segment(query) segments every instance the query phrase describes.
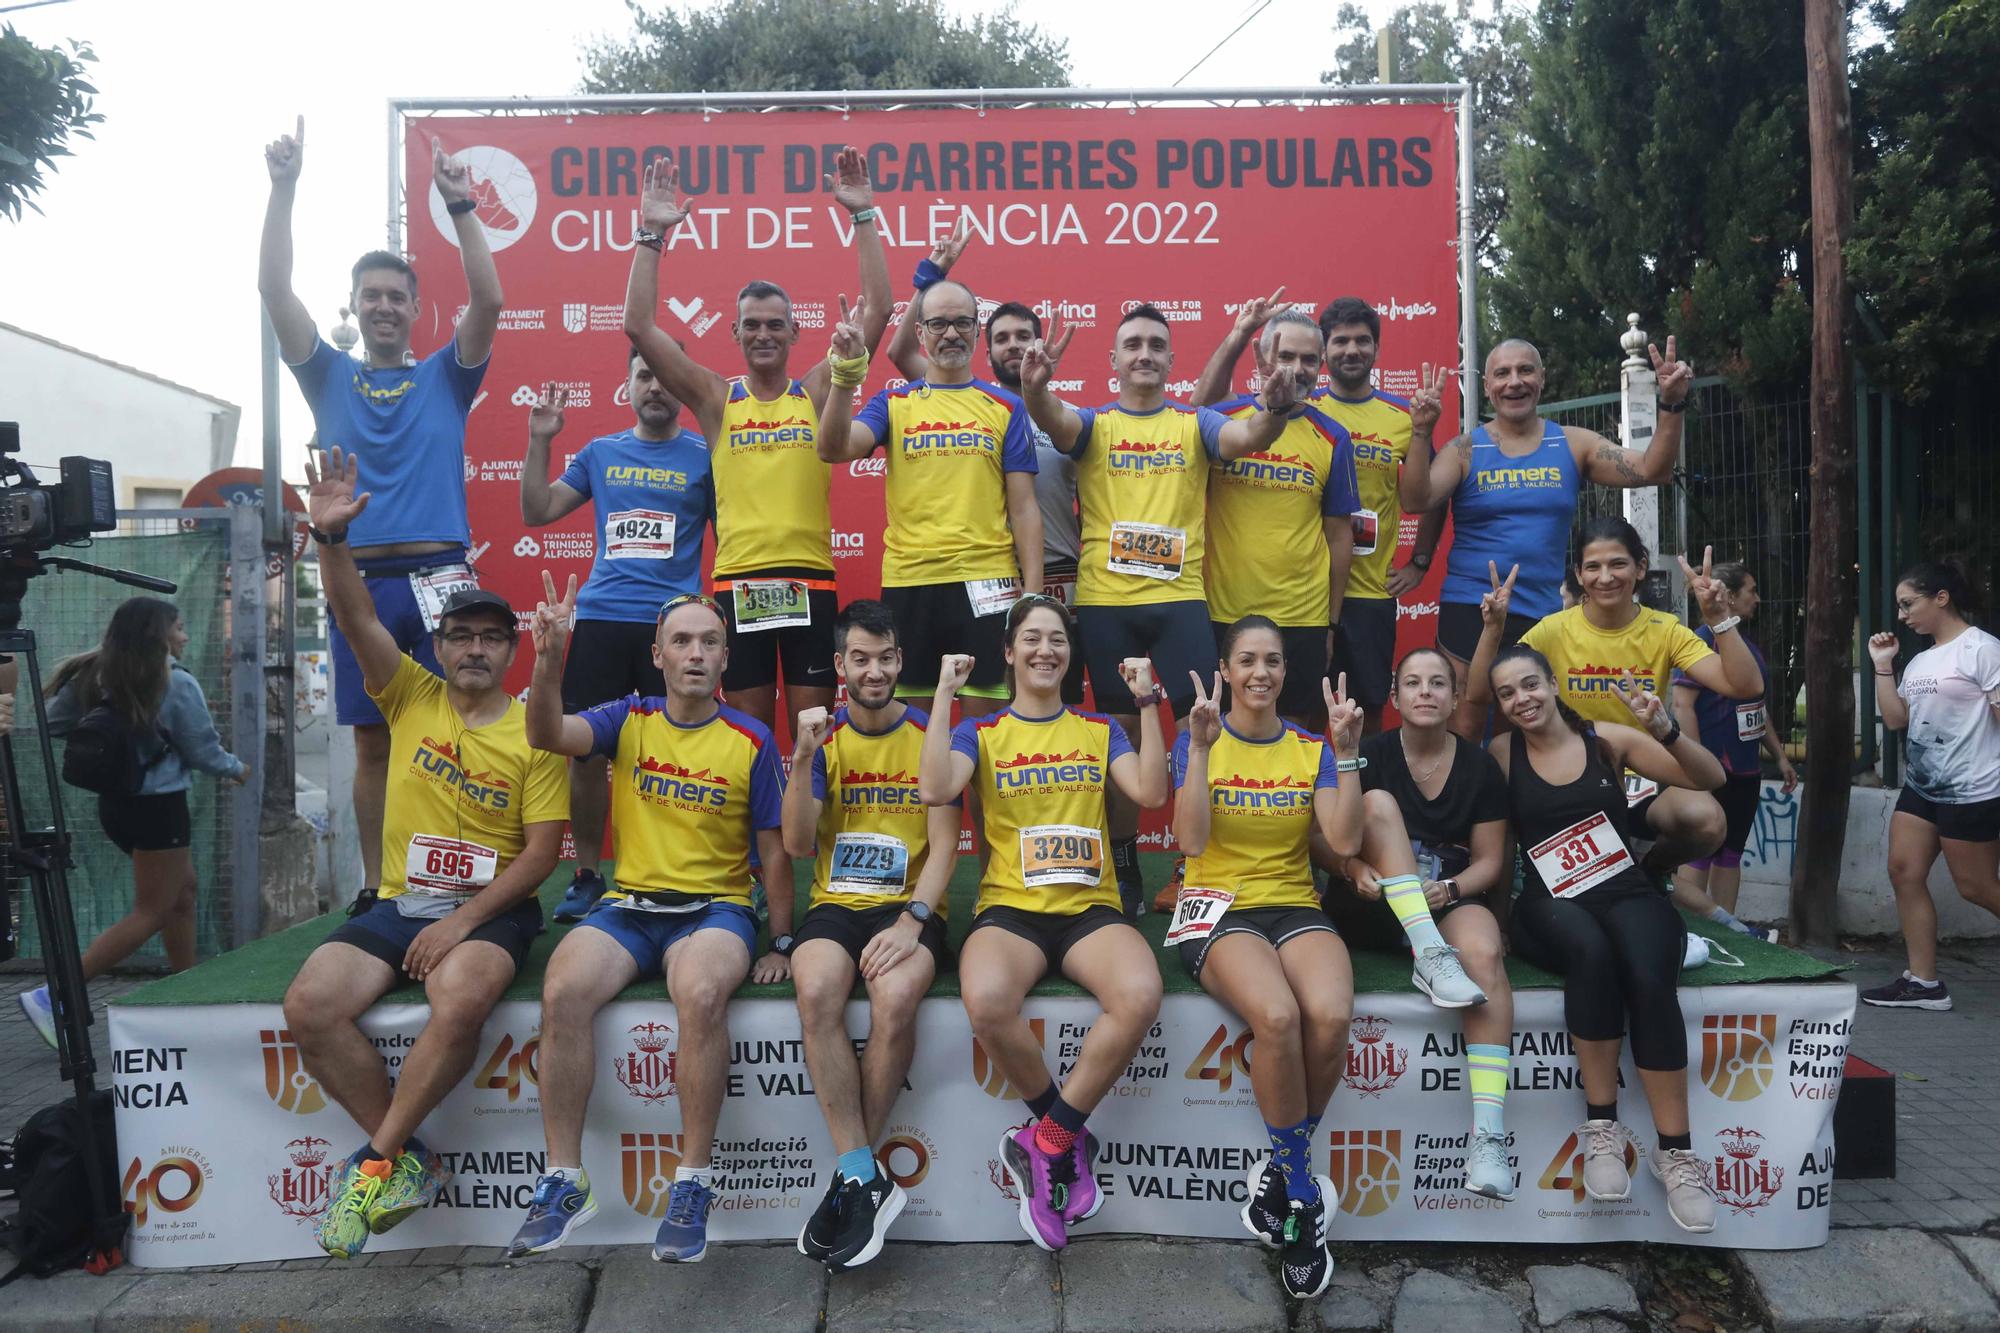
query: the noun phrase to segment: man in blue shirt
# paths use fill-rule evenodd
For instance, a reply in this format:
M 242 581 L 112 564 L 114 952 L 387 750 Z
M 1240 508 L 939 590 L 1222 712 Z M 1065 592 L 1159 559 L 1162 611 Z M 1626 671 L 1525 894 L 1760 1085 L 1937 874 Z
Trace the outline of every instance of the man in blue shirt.
M 594 564 L 577 598 L 576 616 L 561 685 L 565 713 L 579 713 L 598 703 L 631 695 L 664 696 L 667 688 L 653 652 L 659 608 L 676 595 L 700 592 L 704 530 L 714 515 L 715 493 L 706 439 L 680 425 L 681 403 L 662 385 L 634 344 L 628 358 L 628 394 L 637 422 L 623 432 L 594 439 L 569 461 L 557 482 L 548 481 L 550 445 L 564 427 L 564 392 L 545 389 L 530 415 L 530 437 L 521 480 L 521 514 L 528 527 L 548 527 L 586 503 L 594 503 Z M 560 923 L 580 920 L 606 888 L 599 871 L 609 798 L 607 756 L 596 755 L 570 761 L 571 830 L 576 852 L 575 874 L 554 916 Z
M 502 309 L 502 290 L 478 209 L 491 187 L 433 142 L 433 182 L 444 202 L 463 261 L 468 300 L 453 340 L 419 362 L 411 354 L 411 335 L 420 311 L 416 273 L 404 259 L 382 250 L 366 254 L 354 265 L 349 306 L 360 324 L 364 357 L 358 362 L 321 339 L 305 305 L 293 291 L 291 217 L 303 155 L 303 116 L 294 136 L 283 136 L 265 148 L 271 188 L 260 248 L 259 289 L 282 353 L 312 411 L 320 448 L 340 448 L 359 459 L 359 489 L 373 498 L 348 535 L 379 619 L 402 650 L 432 671 L 439 670 L 431 638 L 450 595 L 477 583 L 465 559 L 469 537 L 463 469 L 466 418 L 477 399 Z M 364 870 L 364 900 L 380 886 L 383 812 L 390 730 L 362 686 L 362 671 L 338 625 L 330 627 L 338 724 L 352 727 L 356 762 L 352 793 Z

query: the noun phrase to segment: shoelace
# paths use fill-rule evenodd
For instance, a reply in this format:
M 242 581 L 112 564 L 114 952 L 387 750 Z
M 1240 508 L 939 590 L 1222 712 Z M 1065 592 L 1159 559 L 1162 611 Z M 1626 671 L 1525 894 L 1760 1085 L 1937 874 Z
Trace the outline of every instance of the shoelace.
M 1659 1153 L 1662 1164 L 1661 1176 L 1668 1190 L 1685 1186 L 1693 1187 L 1703 1192 L 1708 1192 L 1709 1186 L 1698 1159 L 1685 1150 L 1666 1150 Z
M 345 1207 L 357 1211 L 364 1210 L 381 1188 L 383 1183 L 382 1178 L 363 1172 L 357 1174 L 349 1184 L 341 1199 L 341 1204 Z
M 707 1189 L 695 1183 L 677 1181 L 671 1186 L 666 1217 L 667 1222 L 677 1225 L 692 1225 L 700 1220 L 700 1214 L 705 1213 Z
M 1423 961 L 1429 964 L 1434 975 L 1447 979 L 1462 979 L 1465 975 L 1456 951 L 1448 945 L 1434 945 L 1423 950 L 1420 956 Z
M 1495 1136 L 1475 1133 L 1471 1151 L 1473 1158 L 1481 1164 L 1489 1164 L 1505 1169 L 1507 1165 L 1504 1141 Z
M 543 1177 L 537 1184 L 531 1198 L 530 1211 L 551 1208 L 561 1191 L 563 1181 L 555 1177 Z
M 1613 1120 L 1598 1126 L 1587 1125 L 1579 1132 L 1586 1138 L 1586 1154 L 1593 1155 L 1623 1156 L 1627 1133 L 1621 1123 Z

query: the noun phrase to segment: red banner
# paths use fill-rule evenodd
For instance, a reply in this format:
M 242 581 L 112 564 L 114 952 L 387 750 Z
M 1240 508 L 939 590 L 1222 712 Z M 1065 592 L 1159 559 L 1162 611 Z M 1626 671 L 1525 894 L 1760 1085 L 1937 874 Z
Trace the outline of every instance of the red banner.
M 662 264 L 660 321 L 700 362 L 727 376 L 743 370 L 731 329 L 734 294 L 749 279 L 774 280 L 790 293 L 802 335 L 791 364 L 799 375 L 825 353 L 839 295 L 860 290 L 849 221 L 820 185 L 842 145 L 858 146 L 869 160 L 900 313 L 911 270 L 936 237 L 966 217 L 974 239 L 956 272 L 988 303 L 1018 299 L 1078 330 L 1056 389 L 1071 400 L 1094 405 L 1116 399 L 1108 351 L 1121 312 L 1145 300 L 1169 314 L 1177 348 L 1169 394 L 1184 398 L 1244 300 L 1286 284 L 1288 297 L 1315 312 L 1334 295 L 1360 295 L 1383 314 L 1379 387 L 1409 395 L 1422 363 L 1457 363 L 1458 317 L 1455 118 L 1445 105 L 1323 105 L 1221 109 L 1124 107 L 787 113 L 435 117 L 406 125 L 407 240 L 430 312 L 417 351 L 443 343 L 466 290 L 449 225 L 429 176 L 433 135 L 470 166 L 507 298 L 483 394 L 469 420 L 466 469 L 474 559 L 484 584 L 531 608 L 544 570 L 586 575 L 594 552 L 589 513 L 531 532 L 519 520 L 519 478 L 535 387 L 549 381 L 568 388 L 570 404 L 555 466 L 595 437 L 630 427 L 622 308 L 643 163 L 671 152 L 695 211 L 669 241 Z M 878 592 L 884 484 L 879 456 L 835 471 L 833 546 L 842 601 Z M 1437 573 L 1404 602 L 1403 637 L 1430 639 Z M 897 380 L 880 357 L 864 394 Z

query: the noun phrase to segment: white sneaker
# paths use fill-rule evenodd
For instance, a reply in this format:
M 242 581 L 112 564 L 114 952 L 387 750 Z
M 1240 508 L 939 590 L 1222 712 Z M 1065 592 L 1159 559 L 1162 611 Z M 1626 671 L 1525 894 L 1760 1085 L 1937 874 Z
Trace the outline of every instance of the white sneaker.
M 1583 1156 L 1582 1178 L 1586 1195 L 1595 1202 L 1622 1202 L 1630 1199 L 1631 1179 L 1624 1156 L 1631 1141 L 1630 1132 L 1616 1120 L 1593 1119 L 1586 1122 L 1577 1133 Z
M 1514 1199 L 1514 1176 L 1508 1160 L 1505 1140 L 1497 1135 L 1475 1132 L 1469 1142 L 1465 1183 L 1465 1188 L 1471 1193 L 1505 1202 Z
M 53 1049 L 58 1045 L 55 1025 L 56 1017 L 46 984 L 20 993 L 16 997 L 25 1016 L 49 1046 Z
M 1430 998 L 1434 1005 L 1444 1008 L 1462 1008 L 1485 1004 L 1487 997 L 1483 990 L 1465 973 L 1455 950 L 1445 945 L 1432 945 L 1417 953 L 1412 978 L 1413 984 Z
M 1666 1191 L 1668 1210 L 1673 1221 L 1685 1231 L 1701 1235 L 1712 1231 L 1716 1223 L 1716 1199 L 1700 1159 L 1689 1149 L 1657 1149 L 1649 1154 L 1652 1172 L 1662 1183 Z

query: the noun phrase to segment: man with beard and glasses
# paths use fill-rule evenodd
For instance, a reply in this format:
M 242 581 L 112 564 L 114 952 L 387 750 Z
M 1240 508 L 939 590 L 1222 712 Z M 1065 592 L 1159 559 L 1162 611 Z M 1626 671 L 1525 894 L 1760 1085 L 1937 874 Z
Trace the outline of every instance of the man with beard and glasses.
M 594 504 L 595 560 L 579 595 L 576 621 L 562 679 L 563 708 L 572 713 L 609 698 L 664 695 L 665 685 L 652 656 L 657 608 L 674 595 L 699 591 L 704 531 L 713 512 L 714 492 L 707 441 L 680 423 L 681 404 L 659 381 L 634 345 L 628 357 L 628 393 L 637 422 L 623 432 L 594 439 L 570 460 L 557 482 L 548 479 L 550 446 L 564 426 L 564 391 L 545 388 L 530 415 L 529 443 L 521 480 L 522 519 L 531 528 L 551 525 L 586 503 Z M 599 871 L 609 795 L 607 758 L 595 757 L 570 764 L 571 823 L 577 858 L 573 878 L 553 916 L 559 923 L 579 921 L 605 889 Z

